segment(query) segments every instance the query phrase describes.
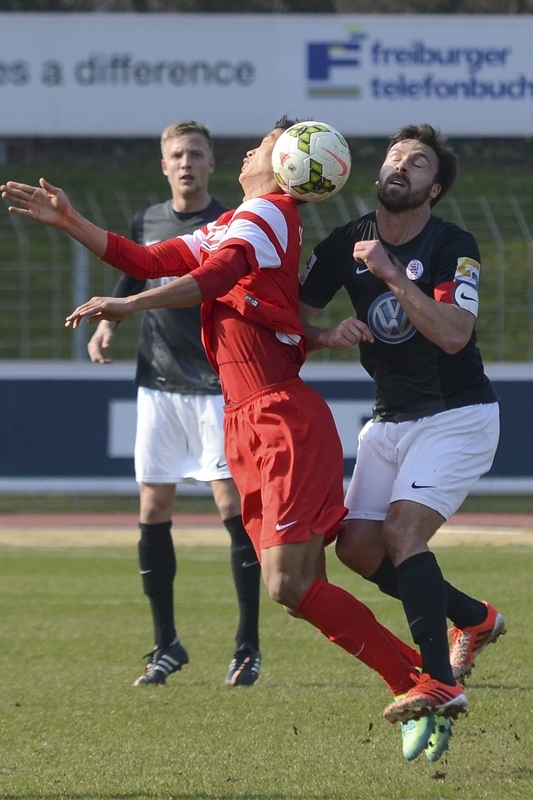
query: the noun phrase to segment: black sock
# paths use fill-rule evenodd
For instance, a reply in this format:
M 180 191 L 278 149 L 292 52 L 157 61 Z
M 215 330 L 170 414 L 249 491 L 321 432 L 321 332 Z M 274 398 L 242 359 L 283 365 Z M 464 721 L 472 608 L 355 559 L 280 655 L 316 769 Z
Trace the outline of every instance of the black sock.
M 140 523 L 141 537 L 138 545 L 139 561 L 144 592 L 150 600 L 154 629 L 154 638 L 155 644 L 158 648 L 167 646 L 177 637 L 174 619 L 173 583 L 176 572 L 176 558 L 171 533 L 171 521 L 162 523 L 152 524 Z
M 239 623 L 236 635 L 236 642 L 237 648 L 246 642 L 258 650 L 259 646 L 259 596 L 261 568 L 252 543 L 243 525 L 241 515 L 223 521 L 231 537 L 231 560 L 233 577 L 237 595 L 239 611 Z
M 446 581 L 447 599 L 447 616 L 457 628 L 463 628 L 482 623 L 487 615 L 487 609 L 481 602 L 465 594 Z M 390 557 L 386 555 L 375 573 L 366 579 L 377 585 L 381 592 L 399 600 L 400 596 L 398 589 L 396 571 Z
M 453 623 L 457 627 L 461 629 L 482 623 L 487 617 L 487 608 L 482 602 L 465 594 L 447 582 L 447 616 Z
M 396 568 L 398 587 L 413 639 L 420 648 L 423 664 L 423 670 L 435 679 L 449 685 L 455 684 L 449 660 L 446 618 L 447 592 L 445 582 L 435 556 L 432 552 L 425 551 L 408 558 Z
M 396 599 L 400 599 L 400 594 L 398 588 L 396 570 L 389 556 L 386 554 L 375 573 L 366 579 L 377 585 L 381 592 Z

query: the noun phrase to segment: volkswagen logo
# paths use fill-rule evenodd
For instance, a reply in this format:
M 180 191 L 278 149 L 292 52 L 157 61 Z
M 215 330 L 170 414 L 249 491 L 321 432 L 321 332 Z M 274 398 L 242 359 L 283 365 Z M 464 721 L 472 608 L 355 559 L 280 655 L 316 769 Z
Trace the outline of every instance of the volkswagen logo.
M 391 291 L 377 297 L 368 310 L 368 324 L 375 337 L 388 344 L 397 344 L 405 342 L 415 334 L 416 329 L 407 316 Z

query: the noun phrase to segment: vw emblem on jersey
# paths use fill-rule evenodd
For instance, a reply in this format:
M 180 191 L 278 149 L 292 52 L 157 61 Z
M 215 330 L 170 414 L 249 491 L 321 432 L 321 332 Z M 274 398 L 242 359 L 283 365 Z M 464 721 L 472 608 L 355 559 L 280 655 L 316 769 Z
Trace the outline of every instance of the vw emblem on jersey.
M 388 344 L 397 344 L 405 342 L 415 334 L 416 329 L 407 316 L 392 292 L 387 292 L 376 299 L 369 308 L 367 321 L 370 328 L 375 337 Z
M 422 275 L 424 271 L 424 267 L 421 261 L 414 259 L 407 264 L 406 270 L 406 276 L 411 280 L 418 280 Z

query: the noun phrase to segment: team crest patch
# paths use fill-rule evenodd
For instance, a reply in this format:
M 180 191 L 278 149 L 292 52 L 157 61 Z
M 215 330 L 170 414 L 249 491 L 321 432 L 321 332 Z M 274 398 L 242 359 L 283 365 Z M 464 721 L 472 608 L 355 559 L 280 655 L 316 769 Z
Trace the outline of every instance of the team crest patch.
M 424 271 L 424 267 L 421 261 L 414 259 L 407 264 L 406 270 L 406 275 L 409 279 L 414 281 L 419 279 L 422 275 Z

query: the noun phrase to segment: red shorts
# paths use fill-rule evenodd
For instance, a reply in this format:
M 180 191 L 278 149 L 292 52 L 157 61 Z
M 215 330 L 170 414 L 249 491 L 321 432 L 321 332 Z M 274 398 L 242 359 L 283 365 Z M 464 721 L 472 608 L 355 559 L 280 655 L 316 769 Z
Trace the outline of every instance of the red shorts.
M 257 552 L 277 545 L 310 540 L 310 531 L 326 536 L 326 544 L 334 540 L 346 512 L 343 496 L 343 456 L 342 447 L 331 411 L 319 394 L 297 378 L 260 390 L 237 404 L 225 407 L 225 448 L 228 465 L 241 497 L 243 522 Z

